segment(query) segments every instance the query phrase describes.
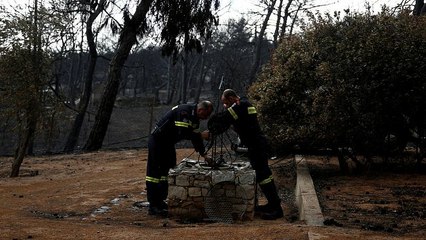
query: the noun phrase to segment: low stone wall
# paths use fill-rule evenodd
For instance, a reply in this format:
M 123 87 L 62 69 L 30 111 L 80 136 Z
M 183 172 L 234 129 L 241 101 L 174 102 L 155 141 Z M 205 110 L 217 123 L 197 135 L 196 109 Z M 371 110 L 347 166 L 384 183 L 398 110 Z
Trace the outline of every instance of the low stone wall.
M 296 154 L 295 159 L 297 166 L 297 180 L 295 192 L 296 198 L 296 203 L 298 207 L 299 211 L 299 220 L 304 220 L 308 226 L 323 226 L 324 220 L 316 193 L 312 178 L 311 177 L 306 159 L 302 156 Z
M 253 220 L 256 188 L 255 173 L 248 162 L 242 161 L 236 161 L 222 166 L 217 169 L 213 169 L 198 161 L 186 158 L 177 166 L 169 171 L 168 181 L 169 185 L 168 196 L 169 216 L 183 219 L 206 220 L 222 222 L 232 222 L 238 220 Z

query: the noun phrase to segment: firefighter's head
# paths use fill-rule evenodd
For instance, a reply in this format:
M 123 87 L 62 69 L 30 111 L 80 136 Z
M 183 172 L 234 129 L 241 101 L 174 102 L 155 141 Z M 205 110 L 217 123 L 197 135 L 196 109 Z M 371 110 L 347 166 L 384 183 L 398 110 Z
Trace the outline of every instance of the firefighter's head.
M 223 93 L 221 98 L 224 108 L 228 108 L 232 106 L 232 105 L 236 103 L 238 104 L 240 98 L 236 93 L 234 90 L 230 89 L 225 89 Z
M 213 106 L 211 102 L 209 101 L 201 101 L 197 106 L 197 117 L 202 120 L 208 119 L 211 114 L 213 110 Z

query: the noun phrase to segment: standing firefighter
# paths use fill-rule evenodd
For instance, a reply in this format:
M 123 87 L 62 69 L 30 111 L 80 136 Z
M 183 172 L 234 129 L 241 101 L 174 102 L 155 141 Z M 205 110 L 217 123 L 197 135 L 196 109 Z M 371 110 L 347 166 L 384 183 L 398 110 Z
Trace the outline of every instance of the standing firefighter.
M 163 201 L 167 199 L 168 191 L 168 171 L 176 165 L 176 155 L 175 144 L 184 139 L 191 140 L 195 149 L 201 156 L 205 157 L 205 152 L 203 139 L 209 139 L 209 131 L 199 132 L 199 121 L 208 119 L 213 110 L 211 102 L 207 101 L 203 101 L 197 104 L 183 104 L 174 107 L 162 117 L 149 137 L 148 146 L 148 155 L 146 181 L 147 192 L 147 196 L 149 203 L 149 214 L 154 215 L 167 216 L 167 204 Z
M 283 217 L 283 212 L 281 206 L 281 201 L 278 195 L 271 171 L 268 164 L 268 155 L 267 151 L 268 147 L 267 139 L 262 132 L 257 119 L 257 113 L 255 107 L 253 107 L 247 98 L 238 96 L 235 91 L 231 89 L 228 89 L 223 92 L 221 99 L 226 110 L 224 112 L 214 115 L 210 120 L 209 125 L 213 125 L 213 122 L 220 122 L 222 125 L 227 126 L 233 125 L 234 129 L 239 136 L 242 144 L 248 147 L 248 155 L 251 164 L 256 174 L 256 180 L 268 201 L 267 205 L 257 206 L 255 210 L 260 213 L 262 219 L 271 220 Z

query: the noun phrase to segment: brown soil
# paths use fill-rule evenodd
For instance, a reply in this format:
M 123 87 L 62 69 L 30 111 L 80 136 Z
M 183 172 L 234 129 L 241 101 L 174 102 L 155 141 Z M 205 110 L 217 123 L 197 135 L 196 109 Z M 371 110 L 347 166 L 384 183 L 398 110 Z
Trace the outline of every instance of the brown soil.
M 295 182 L 294 164 L 291 158 L 279 158 L 270 162 L 283 202 L 285 218 L 272 221 L 265 221 L 257 217 L 252 221 L 237 222 L 232 224 L 203 222 L 194 222 L 155 217 L 147 215 L 147 208 L 142 206 L 146 199 L 144 179 L 145 175 L 147 152 L 143 150 L 117 151 L 35 157 L 25 159 L 21 169 L 21 177 L 8 179 L 12 158 L 0 158 L 0 239 L 173 239 L 309 239 L 355 239 L 419 239 L 425 235 L 425 200 L 426 178 L 424 174 L 380 174 L 344 177 L 337 174 L 332 170 L 335 164 L 329 161 L 325 162 L 321 160 L 309 162 L 322 168 L 314 172 L 314 176 L 327 225 L 323 227 L 311 227 L 297 220 L 297 211 L 294 205 L 293 193 Z M 178 160 L 189 156 L 193 150 L 178 150 Z

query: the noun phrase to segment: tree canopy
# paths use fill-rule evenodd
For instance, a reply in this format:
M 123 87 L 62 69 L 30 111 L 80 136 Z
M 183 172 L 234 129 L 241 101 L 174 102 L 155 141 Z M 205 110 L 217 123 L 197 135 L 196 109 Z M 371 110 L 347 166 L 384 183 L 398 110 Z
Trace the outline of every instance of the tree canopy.
M 403 149 L 409 141 L 420 144 L 425 134 L 426 120 L 426 112 L 423 106 L 426 99 L 426 65 L 423 64 L 426 59 L 426 31 L 424 27 L 426 19 L 413 16 L 406 12 L 399 12 L 396 16 L 385 10 L 379 15 L 362 14 L 349 14 L 342 18 L 338 15 L 312 16 L 310 23 L 305 28 L 303 34 L 287 39 L 280 44 L 271 61 L 264 69 L 257 83 L 251 87 L 250 96 L 255 100 L 266 131 L 276 145 L 289 150 L 296 147 L 305 149 L 330 148 L 344 148 L 365 156 L 384 151 L 388 153 Z

